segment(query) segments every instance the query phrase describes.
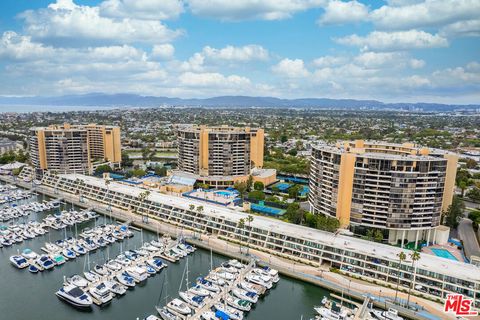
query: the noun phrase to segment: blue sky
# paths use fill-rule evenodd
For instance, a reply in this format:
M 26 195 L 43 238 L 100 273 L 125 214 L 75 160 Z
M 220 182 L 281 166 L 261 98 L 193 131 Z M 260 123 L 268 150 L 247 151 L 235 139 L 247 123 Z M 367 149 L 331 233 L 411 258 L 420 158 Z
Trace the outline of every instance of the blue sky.
M 289 98 L 314 97 L 372 99 L 386 101 L 464 103 L 480 103 L 480 0 L 396 0 L 380 1 L 300 0 L 111 0 L 95 1 L 65 0 L 47 1 L 7 0 L 0 3 L 0 95 L 10 96 L 78 94 L 92 92 L 124 92 L 148 95 L 186 97 L 207 97 L 225 95 L 275 96 Z

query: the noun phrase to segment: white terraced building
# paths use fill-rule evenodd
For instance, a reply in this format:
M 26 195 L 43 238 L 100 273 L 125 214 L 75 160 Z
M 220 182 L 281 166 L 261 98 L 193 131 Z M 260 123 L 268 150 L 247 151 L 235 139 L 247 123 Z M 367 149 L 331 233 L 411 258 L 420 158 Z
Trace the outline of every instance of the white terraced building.
M 80 194 L 84 197 L 116 208 L 155 216 L 159 221 L 205 233 L 213 234 L 228 241 L 240 242 L 245 240 L 244 231 L 249 233 L 249 246 L 262 251 L 279 256 L 299 259 L 307 263 L 317 265 L 321 264 L 340 269 L 343 273 L 362 277 L 384 285 L 397 284 L 398 263 L 397 255 L 403 250 L 397 247 L 375 243 L 355 238 L 339 235 L 284 222 L 261 216 L 256 216 L 250 226 L 246 225 L 243 230 L 238 227 L 238 223 L 241 218 L 246 218 L 247 214 L 223 207 L 208 204 L 189 199 L 152 192 L 143 203 L 138 196 L 144 189 L 115 182 L 109 183 L 108 190 L 103 179 L 77 174 L 48 174 L 43 177 L 42 184 L 55 190 L 75 194 Z M 422 254 L 416 265 L 416 272 L 412 269 L 409 257 L 401 264 L 400 279 L 401 286 L 407 288 L 413 282 L 412 289 L 417 294 L 421 294 L 432 299 L 445 299 L 448 293 L 460 293 L 474 299 L 476 307 L 480 308 L 480 268 L 471 264 L 446 259 L 426 254 Z M 190 209 L 191 204 L 204 206 L 204 211 L 198 212 Z

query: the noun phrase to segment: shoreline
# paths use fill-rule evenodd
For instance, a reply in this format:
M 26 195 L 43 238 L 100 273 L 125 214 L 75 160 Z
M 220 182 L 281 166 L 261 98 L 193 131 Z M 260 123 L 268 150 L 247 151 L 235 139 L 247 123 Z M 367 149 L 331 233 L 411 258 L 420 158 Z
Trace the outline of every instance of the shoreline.
M 456 319 L 453 315 L 443 313 L 443 308 L 441 304 L 412 295 L 409 301 L 423 307 L 424 311 L 416 312 L 403 308 L 388 301 L 392 301 L 396 291 L 390 288 L 377 285 L 369 282 L 333 272 L 326 268 L 314 267 L 282 258 L 265 252 L 250 248 L 251 257 L 257 258 L 259 265 L 268 265 L 278 270 L 283 275 L 301 281 L 319 286 L 335 293 L 350 297 L 361 302 L 367 294 L 374 297 L 373 304 L 377 307 L 387 309 L 392 306 L 403 316 L 414 319 Z M 246 246 L 241 246 L 235 243 L 224 240 L 215 236 L 203 234 L 162 222 L 149 215 L 148 222 L 142 221 L 142 216 L 125 210 L 112 208 L 112 212 L 107 211 L 108 206 L 94 201 L 43 186 L 34 186 L 18 179 L 14 180 L 4 176 L 0 176 L 0 180 L 55 198 L 63 198 L 63 200 L 84 208 L 90 208 L 106 216 L 110 215 L 120 221 L 129 222 L 134 226 L 158 233 L 165 233 L 175 237 L 183 236 L 189 242 L 202 249 L 209 250 L 222 255 L 239 260 L 246 260 L 250 258 L 241 252 L 247 250 Z M 399 290 L 398 297 L 406 300 L 407 294 Z

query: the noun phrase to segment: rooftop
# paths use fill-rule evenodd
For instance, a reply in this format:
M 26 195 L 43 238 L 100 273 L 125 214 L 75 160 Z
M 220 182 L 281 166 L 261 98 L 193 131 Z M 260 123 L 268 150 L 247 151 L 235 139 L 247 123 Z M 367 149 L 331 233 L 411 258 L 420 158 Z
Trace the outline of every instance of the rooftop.
M 255 216 L 251 226 L 305 240 L 318 242 L 338 248 L 351 250 L 355 252 L 396 261 L 400 252 L 408 252 L 409 250 L 356 238 L 335 234 L 319 230 L 285 222 L 262 216 Z M 443 273 L 456 278 L 467 280 L 480 282 L 480 268 L 473 265 L 462 262 L 450 260 L 426 254 L 422 254 L 421 259 L 417 262 L 417 266 L 438 273 Z M 204 206 L 203 213 L 210 216 L 229 220 L 237 223 L 241 218 L 246 218 L 248 214 L 224 207 L 206 203 L 201 201 L 163 194 L 152 191 L 148 199 L 160 203 L 169 205 L 188 210 L 191 204 Z M 110 190 L 136 197 L 144 190 L 140 188 L 113 182 L 109 186 Z M 71 180 L 82 179 L 88 184 L 100 187 L 106 188 L 103 179 L 94 177 L 77 174 L 62 174 L 61 176 Z M 407 253 L 407 260 L 403 263 L 411 264 L 410 258 Z

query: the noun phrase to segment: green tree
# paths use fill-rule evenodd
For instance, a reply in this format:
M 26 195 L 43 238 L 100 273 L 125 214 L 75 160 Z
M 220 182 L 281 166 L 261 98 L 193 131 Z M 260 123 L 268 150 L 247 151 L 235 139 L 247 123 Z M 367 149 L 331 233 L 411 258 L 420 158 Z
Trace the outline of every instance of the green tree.
M 375 230 L 374 236 L 374 240 L 377 242 L 382 242 L 383 240 L 383 234 L 381 230 L 377 229 L 378 230 Z
M 299 193 L 302 188 L 300 185 L 296 184 L 292 186 L 288 189 L 289 198 L 290 197 L 292 199 L 297 199 Z
M 458 186 L 461 190 L 461 196 L 463 199 L 465 191 L 467 187 L 467 181 L 461 180 L 463 181 L 459 181 Z
M 452 203 L 448 208 L 445 214 L 445 224 L 450 227 L 452 228 L 456 228 L 460 219 L 460 218 L 463 214 L 463 210 L 465 209 L 465 205 L 463 201 L 459 197 L 455 195 L 452 200 Z
M 254 182 L 254 190 L 261 191 L 265 190 L 264 189 L 264 185 L 261 181 L 258 181 Z
M 163 166 L 156 166 L 154 169 L 155 174 L 159 176 L 163 177 L 167 175 L 167 168 Z
M 112 170 L 112 169 L 109 165 L 105 164 L 98 166 L 95 170 L 95 174 L 97 175 L 101 175 L 106 172 L 111 172 Z
M 247 190 L 247 186 L 245 182 L 235 182 L 234 187 L 239 193 L 241 198 L 243 199 L 244 197 L 244 195 Z
M 252 175 L 249 175 L 247 180 L 246 183 L 247 191 L 251 191 L 252 189 L 253 183 L 253 179 Z
M 290 222 L 297 224 L 301 224 L 303 223 L 305 219 L 306 211 L 300 208 L 299 204 L 297 203 L 290 203 L 287 208 L 285 215 Z M 313 226 L 315 226 L 316 222 L 315 223 L 314 221 Z
M 476 187 L 471 188 L 466 194 L 467 197 L 475 201 L 480 201 L 480 188 Z
M 264 200 L 265 198 L 265 193 L 261 191 L 256 190 L 248 193 L 248 197 L 252 199 L 259 200 Z
M 247 239 L 247 255 L 249 255 L 249 244 L 251 236 L 251 222 L 253 222 L 254 218 L 252 215 L 248 215 L 246 219 L 246 220 L 248 223 L 249 231 L 249 235 Z
M 475 160 L 471 159 L 467 159 L 466 163 L 466 167 L 469 169 L 475 169 L 477 166 L 477 162 Z
M 416 274 L 416 263 L 421 257 L 419 252 L 417 251 L 413 251 L 415 252 L 410 253 L 410 257 L 412 261 L 412 268 L 414 271 L 413 277 L 411 281 L 410 281 L 408 293 L 407 303 L 407 307 L 408 309 L 410 299 L 411 289 L 415 280 Z
M 397 282 L 395 298 L 395 303 L 397 302 L 400 280 L 401 266 L 403 261 L 406 260 L 406 254 L 402 251 L 397 255 L 399 259 L 399 261 L 397 271 Z

